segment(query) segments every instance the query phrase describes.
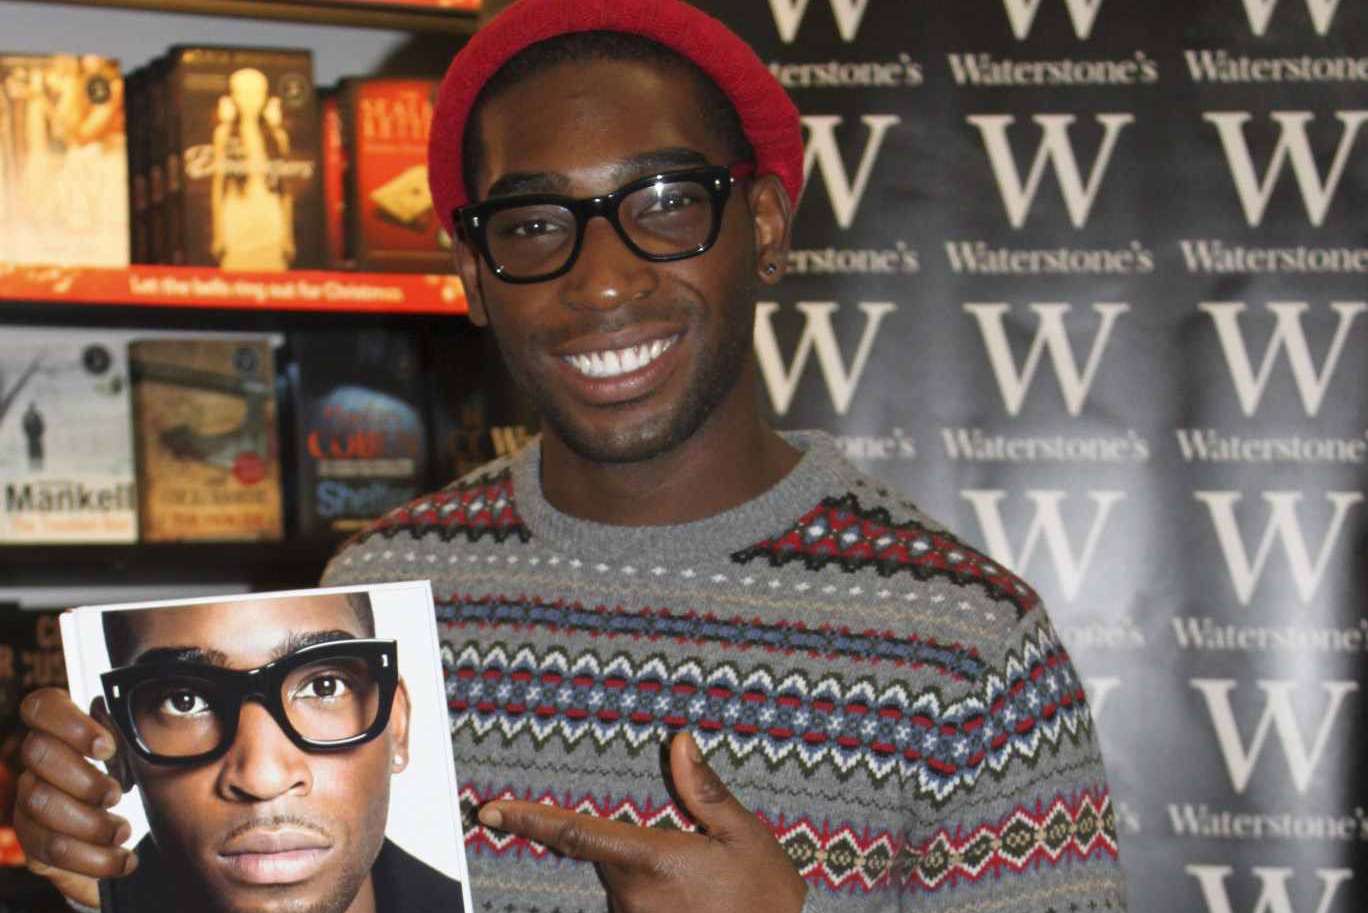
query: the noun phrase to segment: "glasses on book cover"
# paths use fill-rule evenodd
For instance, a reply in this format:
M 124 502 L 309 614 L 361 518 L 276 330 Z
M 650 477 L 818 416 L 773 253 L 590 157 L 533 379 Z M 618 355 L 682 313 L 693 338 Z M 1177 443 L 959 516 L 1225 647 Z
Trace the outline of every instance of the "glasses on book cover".
M 567 273 L 578 258 L 589 219 L 602 216 L 611 224 L 624 244 L 640 258 L 654 262 L 668 262 L 700 255 L 711 248 L 720 232 L 724 208 L 734 182 L 755 172 L 752 163 L 741 163 L 730 166 L 707 166 L 643 177 L 605 195 L 579 199 L 553 194 L 530 194 L 489 200 L 457 209 L 455 219 L 497 276 L 507 282 L 524 284 L 551 280 Z
M 348 749 L 376 738 L 387 726 L 398 681 L 397 644 L 394 640 L 357 639 L 314 644 L 252 670 L 233 670 L 202 662 L 177 660 L 141 662 L 111 670 L 100 677 L 111 717 L 129 745 L 145 759 L 155 764 L 188 765 L 209 762 L 222 756 L 234 742 L 243 702 L 254 699 L 266 709 L 288 738 L 306 752 Z

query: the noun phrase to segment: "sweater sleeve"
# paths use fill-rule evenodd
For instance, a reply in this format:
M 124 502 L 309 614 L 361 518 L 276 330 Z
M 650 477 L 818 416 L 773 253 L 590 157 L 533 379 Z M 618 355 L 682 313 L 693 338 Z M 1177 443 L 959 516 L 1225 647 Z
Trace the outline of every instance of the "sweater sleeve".
M 905 903 L 923 893 L 925 903 L 911 902 L 910 908 L 971 913 L 1045 913 L 1049 910 L 1083 909 L 1119 913 L 1125 909 L 1125 887 L 1118 857 L 1116 818 L 1082 682 L 1042 608 L 1036 608 L 1014 624 L 996 652 L 978 687 L 948 714 L 931 769 L 945 776 L 941 801 L 919 797 L 912 807 L 904 867 L 896 881 L 902 885 Z

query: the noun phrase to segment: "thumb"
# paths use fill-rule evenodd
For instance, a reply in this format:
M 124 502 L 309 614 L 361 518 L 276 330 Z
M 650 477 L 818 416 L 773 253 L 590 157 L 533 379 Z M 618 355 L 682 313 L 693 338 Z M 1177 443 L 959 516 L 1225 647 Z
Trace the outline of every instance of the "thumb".
M 732 794 L 714 770 L 706 762 L 699 747 L 690 733 L 680 732 L 672 741 L 670 748 L 670 768 L 676 790 L 686 809 L 709 837 L 725 843 L 743 841 L 750 837 L 758 828 L 769 832 Z

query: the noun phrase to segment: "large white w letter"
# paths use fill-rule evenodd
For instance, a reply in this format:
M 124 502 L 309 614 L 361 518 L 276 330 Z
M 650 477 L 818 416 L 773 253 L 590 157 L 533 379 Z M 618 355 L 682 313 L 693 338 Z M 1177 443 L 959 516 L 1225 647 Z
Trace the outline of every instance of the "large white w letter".
M 790 367 L 786 371 L 772 323 L 773 314 L 779 309 L 778 304 L 763 302 L 757 305 L 755 332 L 755 348 L 762 375 L 776 413 L 783 415 L 787 413 L 810 356 L 815 349 L 819 366 L 832 402 L 838 414 L 846 414 L 867 363 L 881 323 L 897 306 L 888 302 L 865 302 L 858 305 L 865 316 L 865 326 L 850 368 L 846 369 L 831 319 L 839 306 L 833 302 L 803 302 L 795 306 L 807 319 Z
M 1280 0 L 1243 0 L 1252 31 L 1257 36 L 1261 37 L 1265 35 L 1272 15 Z M 1327 34 L 1340 0 L 1306 0 L 1307 9 L 1311 16 L 1316 33 L 1323 36 Z
M 793 43 L 805 16 L 810 0 L 770 0 L 770 5 L 781 39 L 785 43 Z M 830 0 L 831 5 L 842 39 L 848 43 L 855 41 L 869 0 Z
M 1130 309 L 1126 303 L 1097 303 L 1092 306 L 1101 319 L 1101 326 L 1094 340 L 1084 368 L 1080 371 L 1063 322 L 1073 308 L 1066 303 L 1037 303 L 1029 306 L 1039 316 L 1039 324 L 1024 363 L 1018 372 L 1004 324 L 1004 316 L 1010 308 L 1006 303 L 966 303 L 963 308 L 976 318 L 1008 413 L 1014 416 L 1018 414 L 1044 354 L 1048 351 L 1069 414 L 1075 416 L 1081 412 L 1117 319 Z
M 1247 309 L 1243 302 L 1201 302 L 1198 308 L 1212 317 L 1244 413 L 1248 416 L 1254 415 L 1261 401 L 1279 352 L 1285 350 L 1298 391 L 1308 416 L 1316 417 L 1354 322 L 1368 307 L 1366 302 L 1333 302 L 1330 307 L 1339 314 L 1338 325 L 1322 367 L 1318 372 L 1311 355 L 1300 315 L 1309 308 L 1305 302 L 1272 302 L 1267 308 L 1275 314 L 1276 324 L 1256 375 L 1240 326 L 1240 315 Z
M 1313 563 L 1300 525 L 1296 506 L 1303 494 L 1296 491 L 1265 492 L 1262 497 L 1271 507 L 1268 523 L 1252 560 L 1245 546 L 1235 514 L 1235 507 L 1244 495 L 1234 491 L 1197 491 L 1193 496 L 1208 507 L 1238 598 L 1242 605 L 1248 605 L 1261 578 L 1275 540 L 1282 542 L 1299 596 L 1304 603 L 1310 603 L 1318 589 L 1330 556 L 1344 526 L 1350 508 L 1364 500 L 1364 493 L 1356 491 L 1330 491 L 1325 495 L 1334 507 L 1333 516 L 1319 552 Z
M 1258 227 L 1285 165 L 1289 160 L 1311 225 L 1321 226 L 1347 165 L 1349 154 L 1362 124 L 1368 120 L 1368 110 L 1336 112 L 1336 116 L 1345 126 L 1327 177 L 1322 181 L 1305 127 L 1314 118 L 1312 113 L 1304 111 L 1271 112 L 1271 116 L 1280 126 L 1280 135 L 1262 179 L 1257 175 L 1244 131 L 1244 124 L 1252 118 L 1248 112 L 1208 112 L 1202 117 L 1216 126 L 1227 158 L 1236 189 L 1249 224 Z
M 1019 40 L 1025 40 L 1029 37 L 1036 14 L 1043 0 L 1003 0 L 1015 37 Z M 1088 39 L 1103 0 L 1064 0 L 1077 37 L 1081 40 Z
M 1230 701 L 1230 694 L 1237 682 L 1229 679 L 1193 679 L 1191 685 L 1201 693 L 1207 706 L 1234 790 L 1241 794 L 1245 791 L 1270 732 L 1276 732 L 1297 790 L 1304 794 L 1310 785 L 1345 698 L 1359 688 L 1356 681 L 1329 681 L 1321 683 L 1329 698 L 1328 708 L 1318 724 L 1310 748 L 1304 742 L 1292 698 L 1298 685 L 1296 681 L 1264 680 L 1257 683 L 1266 696 L 1263 712 L 1246 749 L 1241 738 Z
M 802 119 L 809 131 L 804 160 L 805 178 L 810 176 L 815 164 L 820 172 L 838 223 L 842 229 L 849 229 L 855 218 L 887 132 L 902 120 L 897 115 L 862 115 L 861 119 L 870 132 L 852 184 L 838 146 L 835 131 L 844 119 L 839 116 L 817 115 L 806 116 Z
M 1069 127 L 1077 118 L 1070 114 L 1036 115 L 1032 118 L 1042 129 L 1042 139 L 1025 182 L 1021 178 L 1006 131 L 1017 119 L 1012 115 L 972 115 L 966 119 L 980 131 L 1011 225 L 1020 229 L 1025 223 L 1047 166 L 1053 165 L 1072 222 L 1076 228 L 1084 227 L 1121 132 L 1135 117 L 1126 113 L 1097 114 L 1097 119 L 1106 132 L 1085 186 L 1070 139 Z
M 1262 885 L 1259 897 L 1252 913 L 1296 913 L 1289 893 L 1288 882 L 1293 872 L 1291 868 L 1254 867 L 1253 872 Z M 1233 867 L 1190 865 L 1185 870 L 1199 881 L 1208 913 L 1234 913 L 1225 882 L 1233 872 Z M 1329 913 L 1331 904 L 1342 884 L 1353 879 L 1352 869 L 1317 869 L 1317 876 L 1322 884 L 1321 898 L 1315 913 Z

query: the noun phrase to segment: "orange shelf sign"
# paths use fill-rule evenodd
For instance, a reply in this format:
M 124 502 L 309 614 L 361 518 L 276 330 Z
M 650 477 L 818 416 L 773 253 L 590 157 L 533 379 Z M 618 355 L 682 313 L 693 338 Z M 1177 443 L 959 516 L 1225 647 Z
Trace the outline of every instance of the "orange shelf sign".
M 458 277 L 445 275 L 391 274 L 305 271 L 263 273 L 225 272 L 210 268 L 139 265 L 124 268 L 0 265 L 0 299 L 19 302 L 280 311 L 436 314 L 466 314 L 466 299 Z

